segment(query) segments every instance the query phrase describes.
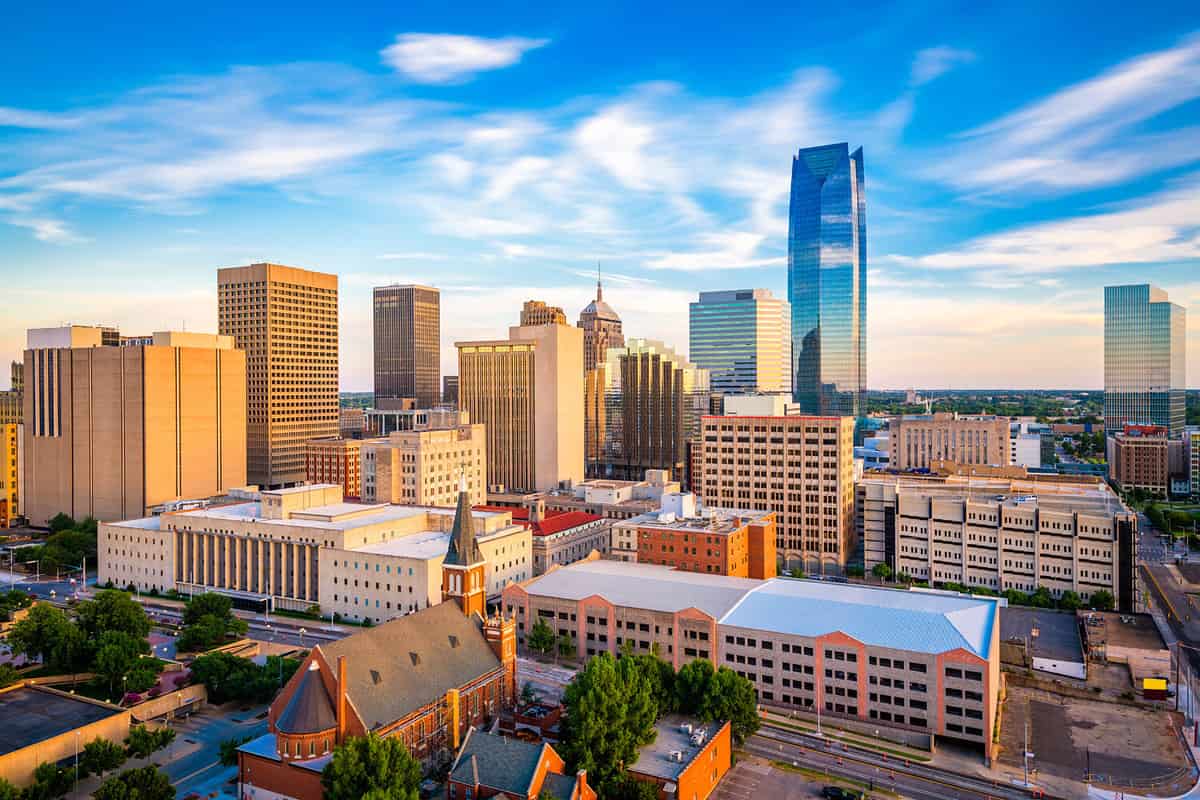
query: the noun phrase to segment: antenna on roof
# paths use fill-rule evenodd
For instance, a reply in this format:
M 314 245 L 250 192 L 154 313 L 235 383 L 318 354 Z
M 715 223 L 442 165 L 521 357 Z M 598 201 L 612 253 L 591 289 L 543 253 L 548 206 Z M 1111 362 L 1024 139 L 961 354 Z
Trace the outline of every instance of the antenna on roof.
M 600 261 L 598 259 L 597 264 L 597 294 L 596 299 L 599 303 L 602 299 L 601 268 Z

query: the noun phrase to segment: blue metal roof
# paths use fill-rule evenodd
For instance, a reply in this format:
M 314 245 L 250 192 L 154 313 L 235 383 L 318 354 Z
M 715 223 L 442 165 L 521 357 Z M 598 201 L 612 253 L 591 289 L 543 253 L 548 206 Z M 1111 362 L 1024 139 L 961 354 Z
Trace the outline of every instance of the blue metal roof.
M 765 582 L 748 592 L 719 620 L 722 625 L 770 631 L 797 636 L 814 637 L 839 632 L 869 645 L 934 654 L 962 648 L 984 659 L 989 657 L 993 629 L 998 623 L 998 610 L 1004 600 L 936 592 L 895 590 L 850 584 L 777 578 Z

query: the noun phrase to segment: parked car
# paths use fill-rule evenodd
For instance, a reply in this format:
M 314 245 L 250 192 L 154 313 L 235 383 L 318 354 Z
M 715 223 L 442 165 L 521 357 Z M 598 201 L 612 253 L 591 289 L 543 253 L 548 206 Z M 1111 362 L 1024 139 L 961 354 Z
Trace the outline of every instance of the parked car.
M 821 796 L 827 800 L 863 800 L 866 796 L 863 792 L 851 790 L 836 786 L 826 786 L 822 789 Z

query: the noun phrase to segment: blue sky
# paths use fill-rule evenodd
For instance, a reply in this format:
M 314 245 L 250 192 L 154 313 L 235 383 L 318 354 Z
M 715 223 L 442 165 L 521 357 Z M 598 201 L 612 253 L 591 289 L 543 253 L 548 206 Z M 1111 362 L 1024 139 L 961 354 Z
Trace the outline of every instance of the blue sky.
M 783 295 L 788 172 L 795 148 L 843 140 L 865 148 L 868 201 L 870 387 L 1096 387 L 1102 384 L 1102 285 L 1154 281 L 1189 308 L 1189 385 L 1200 383 L 1200 25 L 1191 3 L 1136 7 L 1115 3 L 857 3 L 803 7 L 742 4 L 483 4 L 207 4 L 185 13 L 151 3 L 23 8 L 0 46 L 0 271 L 7 300 L 0 321 L 0 359 L 18 355 L 27 328 L 68 321 L 116 324 L 130 332 L 215 329 L 215 268 L 265 260 L 336 272 L 341 278 L 342 386 L 370 389 L 370 286 L 395 281 L 429 282 L 443 288 L 443 371 L 453 373 L 453 341 L 501 334 L 530 296 L 563 306 L 573 320 L 591 295 L 595 263 L 605 267 L 606 297 L 625 319 L 627 335 L 658 337 L 686 351 L 686 305 L 699 289 L 767 287 Z

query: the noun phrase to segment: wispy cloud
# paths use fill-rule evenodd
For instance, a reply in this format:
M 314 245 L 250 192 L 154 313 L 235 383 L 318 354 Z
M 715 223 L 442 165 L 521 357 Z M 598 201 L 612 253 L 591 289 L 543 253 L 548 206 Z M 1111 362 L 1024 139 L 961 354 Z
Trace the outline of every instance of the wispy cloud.
M 956 66 L 973 62 L 977 56 L 971 51 L 943 45 L 921 50 L 915 56 L 911 70 L 910 84 L 914 86 L 921 86 L 935 79 L 948 72 Z
M 87 241 L 86 237 L 81 236 L 72 231 L 65 222 L 54 218 L 18 215 L 8 218 L 11 224 L 31 230 L 35 238 L 40 241 L 56 244 L 74 244 Z
M 395 42 L 381 52 L 384 61 L 411 81 L 432 84 L 443 84 L 463 82 L 482 72 L 508 67 L 519 62 L 526 52 L 545 46 L 550 40 L 512 36 L 499 38 L 488 38 L 450 34 L 406 33 L 398 36 Z

